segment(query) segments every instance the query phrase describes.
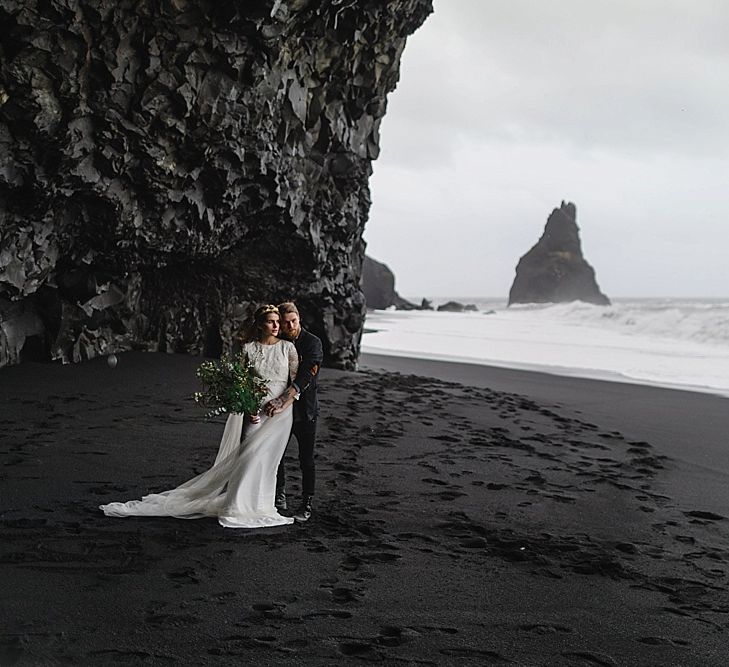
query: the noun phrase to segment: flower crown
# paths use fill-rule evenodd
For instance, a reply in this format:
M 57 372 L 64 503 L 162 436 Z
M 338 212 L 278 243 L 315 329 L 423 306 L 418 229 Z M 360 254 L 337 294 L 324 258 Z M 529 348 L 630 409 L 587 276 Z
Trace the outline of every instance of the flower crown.
M 253 317 L 256 322 L 258 322 L 263 318 L 272 313 L 279 314 L 279 310 L 276 306 L 271 304 L 267 304 L 258 307 L 254 313 Z

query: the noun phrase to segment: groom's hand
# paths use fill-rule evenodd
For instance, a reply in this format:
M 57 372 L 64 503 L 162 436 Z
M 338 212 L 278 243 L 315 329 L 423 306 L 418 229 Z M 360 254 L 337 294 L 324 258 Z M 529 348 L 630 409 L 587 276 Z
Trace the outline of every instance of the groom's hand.
M 279 398 L 274 398 L 266 404 L 264 408 L 265 414 L 270 417 L 277 413 L 280 408 L 281 402 Z

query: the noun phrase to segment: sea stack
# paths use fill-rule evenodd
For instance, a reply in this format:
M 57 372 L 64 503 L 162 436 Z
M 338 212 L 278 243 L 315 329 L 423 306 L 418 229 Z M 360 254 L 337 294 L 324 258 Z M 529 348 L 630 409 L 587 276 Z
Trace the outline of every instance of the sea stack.
M 598 305 L 609 305 L 610 301 L 599 289 L 592 266 L 583 257 L 576 218 L 576 207 L 574 203 L 562 201 L 560 207 L 553 210 L 547 221 L 544 232 L 538 242 L 520 259 L 516 269 L 516 275 L 509 294 L 509 305 L 520 303 L 555 303 L 575 301 L 581 301 Z
M 393 306 L 402 310 L 412 310 L 418 307 L 402 298 L 395 289 L 395 276 L 389 267 L 385 264 L 377 261 L 366 255 L 364 259 L 362 273 L 362 290 L 365 296 L 366 308 L 371 309 L 385 309 Z

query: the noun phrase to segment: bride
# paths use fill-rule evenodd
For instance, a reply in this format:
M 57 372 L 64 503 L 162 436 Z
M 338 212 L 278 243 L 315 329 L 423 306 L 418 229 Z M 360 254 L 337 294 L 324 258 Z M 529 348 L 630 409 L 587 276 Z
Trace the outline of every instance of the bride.
M 174 489 L 145 496 L 140 500 L 114 502 L 100 506 L 106 515 L 116 517 L 139 516 L 170 516 L 180 518 L 216 517 L 222 526 L 233 528 L 259 528 L 293 523 L 293 518 L 281 516 L 274 507 L 276 472 L 289 438 L 292 425 L 292 398 L 287 398 L 269 417 L 264 408 L 259 415 L 253 416 L 243 429 L 243 415 L 229 414 L 214 465 L 210 469 Z M 256 309 L 243 352 L 260 376 L 267 382 L 268 392 L 264 403 L 281 396 L 295 376 L 298 365 L 298 356 L 293 343 L 279 338 L 279 312 L 274 305 L 265 305 Z M 241 433 L 244 429 L 244 437 L 241 443 Z

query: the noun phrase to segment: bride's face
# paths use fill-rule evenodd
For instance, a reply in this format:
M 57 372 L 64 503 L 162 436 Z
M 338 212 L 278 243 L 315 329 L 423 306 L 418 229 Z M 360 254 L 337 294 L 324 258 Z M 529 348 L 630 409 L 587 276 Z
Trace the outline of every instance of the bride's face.
M 278 336 L 280 326 L 279 321 L 279 315 L 276 313 L 268 313 L 261 327 L 263 337 Z

